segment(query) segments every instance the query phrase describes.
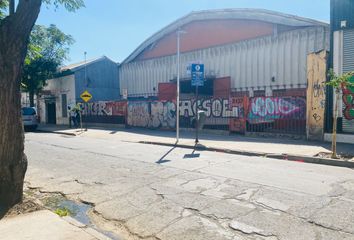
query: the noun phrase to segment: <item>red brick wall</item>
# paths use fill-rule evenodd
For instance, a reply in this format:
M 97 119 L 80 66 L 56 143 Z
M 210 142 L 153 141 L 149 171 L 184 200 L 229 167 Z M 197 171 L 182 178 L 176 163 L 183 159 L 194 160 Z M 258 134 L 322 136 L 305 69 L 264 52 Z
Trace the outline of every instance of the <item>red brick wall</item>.
M 185 52 L 203 48 L 231 43 L 235 42 L 259 37 L 273 34 L 273 24 L 259 21 L 249 20 L 205 20 L 203 21 L 197 21 L 187 24 L 181 28 L 188 33 L 182 35 L 180 44 L 181 48 L 181 52 Z M 175 54 L 176 50 L 176 32 L 173 32 L 158 41 L 151 49 L 147 49 L 136 58 L 139 60 Z

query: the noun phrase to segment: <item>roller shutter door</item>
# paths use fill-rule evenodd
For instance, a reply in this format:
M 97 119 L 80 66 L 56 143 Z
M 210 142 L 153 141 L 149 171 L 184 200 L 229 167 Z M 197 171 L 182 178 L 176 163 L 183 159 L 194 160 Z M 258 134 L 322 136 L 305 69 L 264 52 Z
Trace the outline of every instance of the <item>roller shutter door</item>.
M 343 72 L 345 72 L 354 71 L 354 29 L 349 29 L 351 30 L 345 30 L 343 33 Z M 343 103 L 343 122 L 342 120 L 343 126 L 343 132 L 352 133 L 354 133 L 354 119 L 352 119 L 354 116 L 354 108 L 350 108 L 350 112 L 347 108 L 348 105 L 344 102 Z M 347 103 L 350 102 L 348 103 L 354 104 L 354 99 L 350 98 L 348 98 Z

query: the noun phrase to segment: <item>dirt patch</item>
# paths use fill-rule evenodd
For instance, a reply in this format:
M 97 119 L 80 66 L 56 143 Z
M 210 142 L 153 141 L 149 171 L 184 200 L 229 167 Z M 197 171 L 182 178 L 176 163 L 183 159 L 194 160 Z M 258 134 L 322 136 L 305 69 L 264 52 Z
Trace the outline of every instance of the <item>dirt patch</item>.
M 2 218 L 13 217 L 19 215 L 33 212 L 45 209 L 41 203 L 38 199 L 35 193 L 37 191 L 30 189 L 27 188 L 26 183 L 25 185 L 23 195 L 23 200 L 4 213 L 3 211 L 1 215 L 0 214 L 0 219 Z
M 353 155 L 345 154 L 337 154 L 337 158 L 336 158 L 337 160 L 350 161 L 354 161 L 354 157 Z M 328 158 L 331 159 L 332 155 L 332 153 L 325 152 L 321 152 L 317 154 L 316 157 L 324 158 Z
M 36 211 L 42 210 L 44 208 L 32 200 L 27 198 L 27 196 L 24 196 L 24 198 L 22 202 L 18 204 L 17 204 L 13 207 L 5 214 L 4 218 L 9 217 L 17 216 L 17 215 L 29 213 Z

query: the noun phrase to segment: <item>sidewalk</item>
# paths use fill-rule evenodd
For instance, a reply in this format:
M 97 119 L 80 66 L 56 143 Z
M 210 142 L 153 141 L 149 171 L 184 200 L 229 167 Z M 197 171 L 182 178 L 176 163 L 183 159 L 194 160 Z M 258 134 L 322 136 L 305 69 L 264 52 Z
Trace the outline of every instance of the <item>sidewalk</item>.
M 91 228 L 89 228 L 70 217 L 61 218 L 55 214 L 47 210 L 39 211 L 7 218 L 0 220 L 0 231 L 2 240 L 65 240 L 69 239 L 92 240 L 108 240 L 111 239 Z
M 353 159 L 347 161 L 339 160 L 332 160 L 322 157 L 330 154 L 331 144 L 326 142 L 319 142 L 300 140 L 291 140 L 275 138 L 261 138 L 247 137 L 239 135 L 219 135 L 202 133 L 199 137 L 199 145 L 195 147 L 195 136 L 194 132 L 186 131 L 181 131 L 180 136 L 180 141 L 176 146 L 188 148 L 195 148 L 202 150 L 217 151 L 244 155 L 269 157 L 288 160 L 292 160 L 333 165 L 337 166 L 354 167 L 354 163 Z M 86 132 L 81 132 L 80 129 L 70 129 L 63 127 L 58 127 L 54 125 L 44 125 L 39 128 L 40 131 L 51 132 L 70 135 L 80 135 L 85 137 L 89 137 L 150 144 L 154 144 L 170 146 L 175 146 L 176 141 L 175 132 L 168 131 L 141 129 L 109 128 L 91 128 Z M 354 145 L 350 144 L 338 143 L 338 154 L 345 156 L 354 156 Z

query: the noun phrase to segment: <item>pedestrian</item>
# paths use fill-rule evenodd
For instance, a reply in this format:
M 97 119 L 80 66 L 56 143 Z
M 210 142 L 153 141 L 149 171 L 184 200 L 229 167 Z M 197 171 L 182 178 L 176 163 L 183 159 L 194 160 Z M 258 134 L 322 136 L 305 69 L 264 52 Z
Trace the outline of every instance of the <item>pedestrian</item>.
M 75 115 L 76 113 L 75 118 L 76 127 L 77 129 L 80 125 L 81 119 L 80 113 L 80 109 L 79 108 L 75 108 Z
M 75 118 L 74 120 L 76 113 L 75 115 L 74 109 L 71 108 L 71 106 L 68 106 L 69 114 L 69 126 L 71 129 L 74 125 L 75 127 Z

